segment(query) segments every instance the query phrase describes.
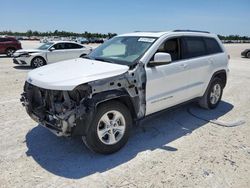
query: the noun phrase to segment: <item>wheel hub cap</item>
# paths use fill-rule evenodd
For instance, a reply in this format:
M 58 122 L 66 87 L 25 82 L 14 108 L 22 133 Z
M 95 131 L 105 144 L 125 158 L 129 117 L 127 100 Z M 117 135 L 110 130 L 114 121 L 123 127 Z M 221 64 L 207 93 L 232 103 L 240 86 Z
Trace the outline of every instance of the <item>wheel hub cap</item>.
M 210 101 L 212 104 L 216 104 L 219 100 L 221 95 L 221 86 L 219 84 L 215 84 L 213 88 L 212 89 L 211 93 L 210 94 Z
M 104 114 L 101 118 L 98 123 L 97 130 L 98 137 L 102 143 L 109 145 L 111 145 L 115 144 L 121 140 L 124 134 L 126 126 L 125 123 L 125 119 L 123 115 L 119 112 L 114 110 L 115 111 L 110 111 Z
M 34 61 L 34 65 L 37 67 L 39 67 L 43 66 L 43 62 L 40 58 L 36 58 Z

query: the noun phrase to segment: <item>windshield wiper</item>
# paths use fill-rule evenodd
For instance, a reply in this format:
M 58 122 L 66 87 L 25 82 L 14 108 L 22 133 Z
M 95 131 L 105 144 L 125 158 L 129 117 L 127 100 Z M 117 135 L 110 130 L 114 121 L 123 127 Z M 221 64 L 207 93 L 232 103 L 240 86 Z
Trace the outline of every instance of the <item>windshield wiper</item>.
M 94 58 L 94 60 L 105 62 L 114 63 L 113 61 L 107 59 L 101 58 Z

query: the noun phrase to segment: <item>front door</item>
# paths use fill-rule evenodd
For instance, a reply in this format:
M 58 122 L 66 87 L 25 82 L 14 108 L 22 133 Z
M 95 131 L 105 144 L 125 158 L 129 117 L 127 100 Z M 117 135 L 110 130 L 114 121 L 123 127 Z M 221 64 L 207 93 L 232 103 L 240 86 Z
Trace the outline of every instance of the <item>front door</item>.
M 181 59 L 181 39 L 177 38 L 171 38 L 162 43 L 157 52 L 165 52 L 170 54 L 172 59 L 171 63 L 164 64 L 152 67 L 146 67 L 147 82 L 146 87 L 146 115 L 159 111 L 187 100 L 190 98 L 190 94 L 188 91 L 192 83 L 190 81 L 190 76 L 196 76 L 189 74 L 189 66 L 186 62 Z

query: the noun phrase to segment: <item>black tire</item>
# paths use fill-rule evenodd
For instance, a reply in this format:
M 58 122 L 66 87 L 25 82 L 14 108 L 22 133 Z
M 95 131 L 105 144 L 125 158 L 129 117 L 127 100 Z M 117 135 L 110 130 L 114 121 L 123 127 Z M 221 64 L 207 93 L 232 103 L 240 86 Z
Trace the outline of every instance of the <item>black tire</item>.
M 10 57 L 13 55 L 16 50 L 13 48 L 7 48 L 5 53 L 6 53 L 7 56 Z
M 81 58 L 87 55 L 88 54 L 84 54 L 80 55 L 80 57 Z
M 249 58 L 250 58 L 250 51 L 246 53 L 246 57 Z
M 95 152 L 103 154 L 108 154 L 116 152 L 122 148 L 127 142 L 129 137 L 130 128 L 132 124 L 132 120 L 131 115 L 127 107 L 123 104 L 119 102 L 115 101 L 110 101 L 112 102 L 106 102 L 98 106 L 96 114 L 92 122 L 85 139 L 85 143 L 87 146 L 89 148 Z M 106 128 L 106 124 L 101 121 L 101 118 L 106 114 L 112 111 L 118 111 L 124 117 L 125 123 L 124 133 L 123 134 L 117 142 L 118 143 L 112 144 L 106 144 L 99 138 L 97 129 L 98 130 L 102 122 Z M 110 132 L 106 132 L 104 136 L 102 138 L 108 137 L 108 140 L 110 140 Z M 111 130 L 113 135 L 115 135 L 113 130 Z M 118 135 L 120 134 L 119 132 Z
M 32 68 L 36 68 L 46 65 L 46 61 L 41 57 L 34 57 L 31 62 L 31 66 Z
M 216 108 L 221 100 L 221 99 L 223 92 L 223 87 L 222 80 L 219 78 L 215 77 L 211 82 L 208 87 L 205 93 L 201 99 L 200 99 L 199 103 L 200 107 L 207 109 L 212 109 Z M 213 97 L 211 97 L 213 91 L 214 87 L 220 87 L 220 92 L 219 97 L 216 97 L 217 100 L 214 101 Z

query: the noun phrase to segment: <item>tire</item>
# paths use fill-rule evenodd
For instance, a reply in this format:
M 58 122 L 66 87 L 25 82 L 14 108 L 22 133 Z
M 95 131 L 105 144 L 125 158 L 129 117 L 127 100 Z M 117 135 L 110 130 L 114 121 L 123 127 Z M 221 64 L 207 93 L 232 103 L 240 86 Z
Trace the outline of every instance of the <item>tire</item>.
M 46 61 L 41 57 L 36 57 L 34 58 L 33 58 L 31 62 L 31 66 L 32 68 L 36 68 L 46 65 Z
M 80 58 L 84 57 L 85 55 L 86 57 L 86 54 L 82 54 L 81 56 L 80 54 Z
M 205 93 L 201 99 L 200 99 L 199 103 L 200 107 L 208 109 L 212 109 L 216 108 L 221 100 L 221 99 L 223 92 L 223 87 L 222 80 L 219 78 L 215 77 L 211 82 L 208 87 Z
M 10 48 L 6 49 L 6 55 L 9 57 L 11 57 L 14 53 L 16 50 L 13 48 Z
M 116 101 L 106 102 L 98 106 L 96 115 L 95 115 L 85 138 L 85 142 L 86 146 L 95 152 L 103 154 L 108 154 L 116 152 L 122 148 L 127 142 L 129 137 L 130 128 L 132 124 L 132 120 L 131 115 L 128 109 L 125 105 L 121 103 Z M 116 115 L 117 121 L 113 120 L 115 113 Z
M 246 57 L 249 58 L 250 58 L 250 51 L 246 53 Z

